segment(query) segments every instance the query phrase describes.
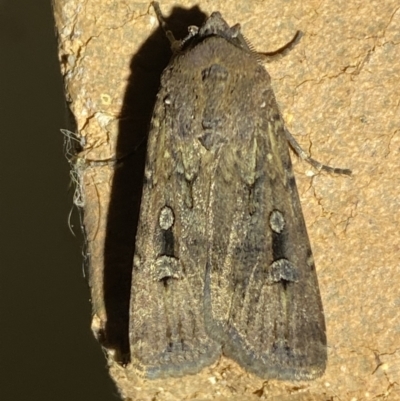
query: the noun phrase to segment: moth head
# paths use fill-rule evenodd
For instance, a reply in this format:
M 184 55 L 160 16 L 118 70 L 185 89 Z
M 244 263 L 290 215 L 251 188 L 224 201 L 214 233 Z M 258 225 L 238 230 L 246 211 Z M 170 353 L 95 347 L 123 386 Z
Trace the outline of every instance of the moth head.
M 251 51 L 246 41 L 241 33 L 241 28 L 240 24 L 236 24 L 231 27 L 228 24 L 223 18 L 220 12 L 213 12 L 206 20 L 201 27 L 197 30 L 192 32 L 191 38 L 189 38 L 193 40 L 190 45 L 192 47 L 209 37 L 221 37 L 225 39 L 234 45 L 247 51 Z

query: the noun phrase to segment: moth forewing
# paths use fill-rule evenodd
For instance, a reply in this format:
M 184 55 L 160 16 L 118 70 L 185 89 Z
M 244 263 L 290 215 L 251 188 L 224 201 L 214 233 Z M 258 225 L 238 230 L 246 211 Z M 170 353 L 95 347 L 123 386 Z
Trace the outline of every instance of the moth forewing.
M 221 343 L 225 354 L 235 360 L 244 368 L 262 377 L 292 380 L 309 379 L 319 376 L 324 370 L 326 362 L 326 342 L 324 317 L 312 255 L 293 174 L 283 122 L 271 88 L 268 74 L 258 63 L 253 54 L 238 54 L 239 50 L 227 41 L 218 43 L 219 54 L 223 54 L 218 63 L 229 70 L 226 86 L 230 90 L 229 115 L 234 117 L 235 124 L 227 122 L 226 131 L 229 135 L 219 150 L 221 155 L 216 161 L 215 173 L 211 175 L 210 202 L 206 213 L 210 237 L 205 294 L 206 298 L 206 326 L 210 336 Z M 215 121 L 222 117 L 215 111 Z M 219 75 L 207 79 L 220 80 Z M 245 104 L 242 100 L 243 96 L 248 100 Z M 240 63 L 234 63 L 240 57 Z M 216 83 L 212 87 L 220 86 Z
M 205 230 L 200 227 L 191 227 L 198 217 L 198 207 L 188 207 L 188 200 L 191 196 L 190 185 L 183 173 L 183 162 L 178 143 L 174 142 L 167 121 L 171 121 L 173 111 L 165 100 L 169 90 L 168 86 L 161 88 L 155 108 L 149 139 L 139 223 L 136 237 L 131 296 L 130 317 L 130 331 L 131 359 L 139 374 L 152 379 L 196 373 L 216 360 L 220 353 L 220 347 L 206 335 L 202 310 L 205 266 L 201 272 L 201 256 L 193 246 L 193 240 L 200 242 Z M 188 229 L 195 237 L 186 238 Z M 164 121 L 158 121 L 160 114 L 164 116 Z

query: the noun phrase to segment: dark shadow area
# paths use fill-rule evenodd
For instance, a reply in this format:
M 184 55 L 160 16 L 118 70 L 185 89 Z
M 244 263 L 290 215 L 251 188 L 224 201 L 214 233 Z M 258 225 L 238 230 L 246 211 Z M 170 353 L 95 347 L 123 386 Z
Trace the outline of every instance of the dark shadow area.
M 63 153 L 64 138 L 59 129 L 74 129 L 66 117 L 65 97 L 57 52 L 57 43 L 50 1 L 5 0 L 0 2 L 0 41 L 1 55 L 0 68 L 1 144 L 1 222 L 2 234 L 0 244 L 0 319 L 1 323 L 0 348 L 0 399 L 6 401 L 54 401 L 110 401 L 119 399 L 117 391 L 107 371 L 103 353 L 90 330 L 91 314 L 90 293 L 82 272 L 81 230 L 78 216 L 74 208 L 71 219 L 73 187 L 70 182 L 69 167 Z M 69 221 L 78 238 L 73 237 L 68 226 Z
M 167 65 L 171 56 L 170 45 L 162 29 L 158 28 L 143 45 L 132 59 L 130 67 L 131 71 L 120 116 L 117 156 L 121 160 L 117 166 L 113 183 L 108 216 L 105 250 L 104 285 L 105 305 L 108 318 L 105 330 L 101 335 L 104 341 L 103 345 L 116 351 L 118 363 L 129 363 L 129 306 L 131 287 L 131 277 L 135 238 L 138 221 L 146 151 L 146 144 L 152 113 L 160 83 L 160 77 L 163 70 Z M 188 10 L 180 8 L 174 8 L 171 16 L 166 17 L 167 25 L 177 39 L 184 38 L 188 34 L 187 26 L 192 25 L 201 25 L 207 16 L 196 6 Z

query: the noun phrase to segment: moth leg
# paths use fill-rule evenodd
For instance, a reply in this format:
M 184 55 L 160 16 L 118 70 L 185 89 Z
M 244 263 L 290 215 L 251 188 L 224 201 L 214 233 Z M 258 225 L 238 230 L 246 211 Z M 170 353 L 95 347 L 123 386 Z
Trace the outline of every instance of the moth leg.
M 337 168 L 325 165 L 314 159 L 309 156 L 302 148 L 290 132 L 285 127 L 285 134 L 288 141 L 291 147 L 294 151 L 301 159 L 306 161 L 314 167 L 319 171 L 323 170 L 331 173 L 347 175 L 352 175 L 352 170 L 348 169 Z
M 314 159 L 309 156 L 301 147 L 289 131 L 285 127 L 285 134 L 288 141 L 291 147 L 295 152 L 301 159 L 306 161 L 314 167 L 319 171 L 323 170 L 331 173 L 347 175 L 351 175 L 352 171 L 348 169 L 337 168 L 325 165 Z M 299 42 L 303 34 L 301 31 L 297 31 L 292 40 L 280 48 L 274 51 L 270 52 L 258 52 L 256 56 L 259 56 L 262 61 L 267 63 L 275 61 L 283 57 L 289 53 Z

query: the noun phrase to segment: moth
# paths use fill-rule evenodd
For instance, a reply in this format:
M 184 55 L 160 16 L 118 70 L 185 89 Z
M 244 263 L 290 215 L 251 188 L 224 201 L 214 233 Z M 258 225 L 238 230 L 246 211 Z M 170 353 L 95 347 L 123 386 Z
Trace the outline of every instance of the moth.
M 162 75 L 149 133 L 140 216 L 135 245 L 130 306 L 130 344 L 132 364 L 142 376 L 152 379 L 194 374 L 214 362 L 223 354 L 240 364 L 242 368 L 261 377 L 288 380 L 314 379 L 324 372 L 327 360 L 325 322 L 315 267 L 291 164 L 288 141 L 298 154 L 319 169 L 349 174 L 349 170 L 334 169 L 320 164 L 306 155 L 286 129 L 271 87 L 270 76 L 259 61 L 260 56 L 251 49 L 240 32 L 240 25 L 229 26 L 218 12 L 213 12 L 200 28 L 190 26 L 188 36 L 179 42 L 168 32 L 174 55 Z M 162 24 L 161 12 L 157 3 L 152 4 Z

